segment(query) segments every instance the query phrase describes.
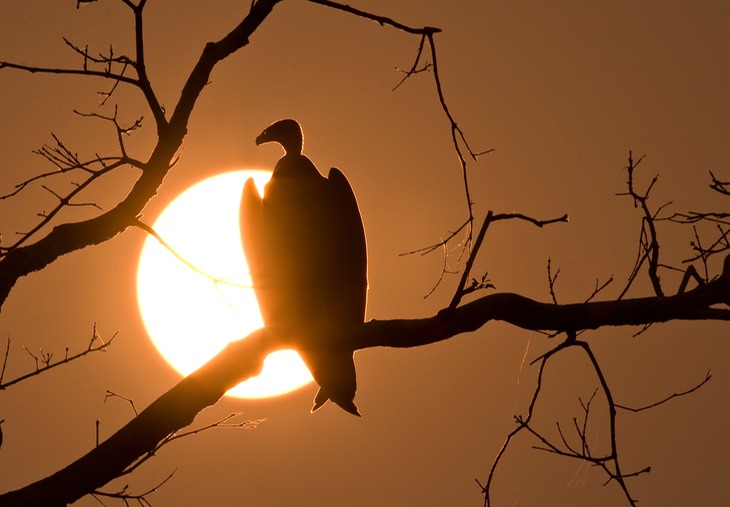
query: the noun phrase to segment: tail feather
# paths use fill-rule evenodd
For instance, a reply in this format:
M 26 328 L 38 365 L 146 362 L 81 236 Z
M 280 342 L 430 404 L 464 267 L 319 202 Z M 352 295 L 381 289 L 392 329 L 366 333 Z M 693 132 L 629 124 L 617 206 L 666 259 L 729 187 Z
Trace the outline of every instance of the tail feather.
M 311 410 L 312 413 L 317 410 L 329 400 L 336 404 L 349 413 L 359 417 L 361 416 L 358 409 L 353 400 L 344 399 L 338 400 L 332 399 L 324 389 L 320 387 L 315 397 L 312 409 Z

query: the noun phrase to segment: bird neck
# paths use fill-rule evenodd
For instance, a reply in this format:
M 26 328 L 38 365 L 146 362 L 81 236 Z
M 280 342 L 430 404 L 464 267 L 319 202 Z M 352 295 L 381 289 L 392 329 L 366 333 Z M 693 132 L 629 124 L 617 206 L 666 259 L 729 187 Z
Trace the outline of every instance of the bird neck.
M 293 176 L 296 177 L 306 177 L 314 175 L 320 176 L 319 172 L 310 159 L 301 153 L 296 154 L 287 151 L 287 154 L 279 160 L 275 167 L 273 175 L 277 177 Z
M 302 155 L 303 149 L 303 140 L 300 138 L 291 138 L 291 136 L 282 142 L 286 155 Z

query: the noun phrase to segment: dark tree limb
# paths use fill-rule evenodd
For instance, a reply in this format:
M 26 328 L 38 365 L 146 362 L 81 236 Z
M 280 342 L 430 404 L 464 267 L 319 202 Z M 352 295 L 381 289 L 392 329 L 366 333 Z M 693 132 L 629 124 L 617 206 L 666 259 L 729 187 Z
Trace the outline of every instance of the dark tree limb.
M 560 305 L 539 302 L 520 295 L 507 293 L 492 294 L 428 318 L 372 321 L 363 324 L 354 329 L 331 329 L 332 336 L 321 341 L 350 350 L 378 347 L 413 347 L 438 342 L 466 332 L 474 331 L 493 320 L 501 320 L 524 329 L 566 331 L 573 336 L 579 330 L 613 326 L 637 325 L 674 320 L 730 320 L 730 309 L 712 307 L 730 301 L 730 257 L 722 275 L 713 281 L 675 296 L 642 298 Z M 258 374 L 268 353 L 294 345 L 285 340 L 275 339 L 262 329 L 250 334 L 246 339 L 231 344 L 207 364 L 187 377 L 144 410 L 133 420 L 89 453 L 59 472 L 19 490 L 0 495 L 0 506 L 63 505 L 96 490 L 120 474 L 171 434 L 190 424 L 201 410 L 216 403 L 227 390 L 249 377 Z
M 97 490 L 111 480 L 123 474 L 128 467 L 157 447 L 159 443 L 180 429 L 189 425 L 201 410 L 216 403 L 226 390 L 243 380 L 260 372 L 267 350 L 265 346 L 265 333 L 260 330 L 249 335 L 247 339 L 230 345 L 219 355 L 164 394 L 116 433 L 75 462 L 50 476 L 26 487 L 0 496 L 0 506 L 63 506 Z
M 0 308 L 18 279 L 33 272 L 41 270 L 61 256 L 80 249 L 107 241 L 136 224 L 137 217 L 156 193 L 164 178 L 174 164 L 175 157 L 187 132 L 187 125 L 198 97 L 209 81 L 210 75 L 215 65 L 234 52 L 248 44 L 248 38 L 266 18 L 280 0 L 261 0 L 254 4 L 242 22 L 220 41 L 208 43 L 183 88 L 182 95 L 168 123 L 160 113 L 160 108 L 145 77 L 140 60 L 143 56 L 141 37 L 142 1 L 136 5 L 130 2 L 125 2 L 134 10 L 137 22 L 137 70 L 139 78 L 136 83 L 142 90 L 157 121 L 158 142 L 147 162 L 140 164 L 142 172 L 127 196 L 115 207 L 100 215 L 85 221 L 57 225 L 44 237 L 35 243 L 10 250 L 0 261 Z M 4 67 L 20 68 L 5 62 L 0 62 L 0 69 Z M 106 76 L 113 79 L 124 81 L 120 76 Z M 97 75 L 86 70 L 86 75 Z

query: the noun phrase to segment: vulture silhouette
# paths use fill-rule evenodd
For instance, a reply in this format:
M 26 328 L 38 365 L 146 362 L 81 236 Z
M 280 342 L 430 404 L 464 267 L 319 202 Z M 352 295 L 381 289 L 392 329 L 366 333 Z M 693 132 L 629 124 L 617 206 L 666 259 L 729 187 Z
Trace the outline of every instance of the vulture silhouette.
M 360 324 L 364 322 L 367 293 L 367 258 L 364 228 L 355 196 L 347 179 L 339 169 L 332 167 L 326 179 L 303 153 L 303 135 L 299 123 L 291 118 L 274 122 L 256 138 L 256 145 L 272 142 L 280 143 L 286 153 L 278 162 L 261 198 L 251 178 L 244 185 L 241 208 L 241 237 L 254 288 L 265 326 L 278 336 L 284 337 L 297 349 L 320 388 L 314 400 L 312 413 L 329 399 L 353 415 L 360 415 L 354 402 L 356 379 L 352 346 L 348 347 L 346 336 L 333 337 L 331 330 Z

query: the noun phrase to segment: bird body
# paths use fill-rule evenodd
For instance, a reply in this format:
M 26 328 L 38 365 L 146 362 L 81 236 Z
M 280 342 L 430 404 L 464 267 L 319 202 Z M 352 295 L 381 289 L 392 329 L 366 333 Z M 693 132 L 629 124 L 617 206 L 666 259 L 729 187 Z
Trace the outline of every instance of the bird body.
M 269 126 L 256 140 L 259 145 L 268 142 L 279 142 L 287 153 L 278 161 L 262 199 L 252 180 L 247 180 L 243 193 L 241 211 L 241 229 L 243 245 L 264 324 L 275 333 L 290 340 L 298 350 L 320 388 L 314 402 L 313 412 L 329 399 L 349 412 L 360 415 L 353 401 L 356 389 L 356 380 L 352 349 L 341 337 L 336 343 L 328 342 L 332 329 L 344 329 L 364 322 L 367 288 L 367 261 L 365 236 L 357 202 L 347 179 L 338 169 L 333 168 L 325 178 L 302 152 L 301 128 L 295 120 L 282 120 Z

